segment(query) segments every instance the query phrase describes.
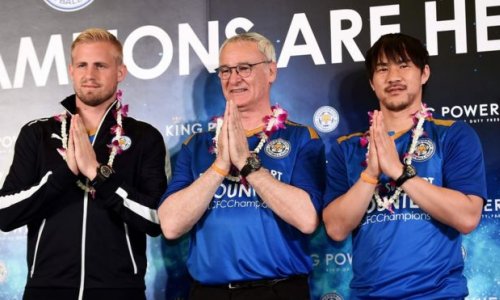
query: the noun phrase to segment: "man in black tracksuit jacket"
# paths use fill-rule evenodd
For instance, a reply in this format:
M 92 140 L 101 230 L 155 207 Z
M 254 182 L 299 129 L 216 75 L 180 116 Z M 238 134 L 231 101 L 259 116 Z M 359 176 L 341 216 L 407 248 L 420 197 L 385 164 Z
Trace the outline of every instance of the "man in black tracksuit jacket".
M 71 73 L 76 93 L 61 102 L 66 112 L 60 116 L 32 121 L 22 128 L 16 143 L 13 162 L 0 193 L 0 229 L 6 231 L 28 225 L 28 277 L 23 299 L 145 299 L 146 245 L 146 234 L 157 236 L 161 232 L 156 211 L 158 201 L 166 188 L 166 150 L 161 134 L 149 124 L 127 117 L 125 111 L 118 120 L 119 108 L 123 108 L 116 92 L 116 84 L 125 78 L 123 73 L 109 82 L 109 78 L 102 78 L 101 71 L 106 77 L 110 67 L 101 57 L 88 59 L 78 51 L 97 46 L 102 47 L 104 54 L 114 45 L 106 41 L 84 41 L 72 50 L 72 58 L 83 61 L 82 66 L 78 65 L 86 74 L 80 78 L 77 73 Z M 86 95 L 98 94 L 101 88 L 108 88 L 105 100 L 93 105 L 84 105 Z M 99 120 L 86 119 L 84 109 L 97 110 L 103 108 Z M 99 125 L 89 135 L 80 129 L 92 128 L 92 121 Z M 113 144 L 118 145 L 116 154 L 110 159 L 110 150 Z M 116 126 L 121 123 L 122 132 L 117 140 Z M 94 30 L 99 35 L 108 33 Z M 88 147 L 80 146 L 87 143 Z

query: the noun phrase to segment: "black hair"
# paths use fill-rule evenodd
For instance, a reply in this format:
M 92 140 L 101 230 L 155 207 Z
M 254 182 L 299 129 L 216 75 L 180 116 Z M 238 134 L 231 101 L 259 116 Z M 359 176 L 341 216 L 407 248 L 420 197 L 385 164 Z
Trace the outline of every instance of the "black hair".
M 380 58 L 385 55 L 388 60 L 394 62 L 406 62 L 410 61 L 417 66 L 423 71 L 425 66 L 429 64 L 429 55 L 427 50 L 423 45 L 420 40 L 408 35 L 400 33 L 392 33 L 381 36 L 373 46 L 366 52 L 365 59 L 365 64 L 366 70 L 371 81 L 372 78 Z

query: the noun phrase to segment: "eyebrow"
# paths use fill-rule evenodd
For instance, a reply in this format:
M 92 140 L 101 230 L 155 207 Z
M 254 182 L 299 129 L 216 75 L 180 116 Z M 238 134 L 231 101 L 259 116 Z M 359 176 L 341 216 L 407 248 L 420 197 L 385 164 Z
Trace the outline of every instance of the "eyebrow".
M 390 60 L 390 59 L 386 61 L 377 61 L 377 64 L 376 62 L 375 66 L 386 65 L 393 63 L 399 64 L 403 63 L 407 63 L 412 62 L 412 60 L 408 58 L 406 59 L 400 56 L 398 60 Z
M 247 64 L 249 65 L 253 64 L 251 63 L 247 61 L 248 62 L 241 62 L 234 65 L 235 66 Z M 227 64 L 223 64 L 218 67 L 231 67 Z

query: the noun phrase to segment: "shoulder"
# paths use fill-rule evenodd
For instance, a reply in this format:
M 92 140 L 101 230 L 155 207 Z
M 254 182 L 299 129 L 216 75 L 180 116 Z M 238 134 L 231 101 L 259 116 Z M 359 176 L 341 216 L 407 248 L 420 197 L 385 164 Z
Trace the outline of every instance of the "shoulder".
M 316 131 L 312 127 L 288 120 L 285 123 L 286 129 L 287 129 L 291 132 L 295 132 L 309 139 L 310 140 L 320 139 L 320 137 Z
M 208 140 L 212 140 L 215 134 L 215 133 L 212 129 L 211 131 L 194 133 L 192 134 L 184 140 L 183 145 L 185 146 L 192 147 L 197 144 L 200 143 L 204 143 Z
M 365 134 L 365 132 L 355 132 L 347 135 L 343 135 L 338 137 L 336 140 L 337 144 L 341 145 L 343 144 L 344 145 L 356 143 L 359 143 L 359 141 Z
M 55 117 L 47 117 L 43 118 L 40 118 L 32 120 L 26 123 L 23 127 L 29 127 L 34 128 L 39 127 L 43 127 L 54 124 L 55 120 L 56 122 Z
M 166 148 L 165 142 L 162 135 L 159 130 L 152 125 L 146 122 L 141 121 L 130 117 L 128 117 L 123 120 L 123 138 L 137 145 L 142 145 L 142 147 L 158 147 L 158 149 L 162 150 Z
M 53 131 L 59 129 L 60 131 L 61 122 L 57 121 L 55 117 L 43 117 L 45 118 L 40 118 L 32 120 L 24 124 L 21 129 L 21 134 L 30 132 L 34 133 L 38 132 L 41 133 L 45 131 Z
M 460 123 L 462 122 L 457 122 L 454 120 L 444 119 L 437 117 L 433 117 L 428 119 L 427 119 L 431 125 L 432 125 L 439 128 L 447 129 L 455 125 L 456 127 L 456 123 Z
M 472 137 L 477 135 L 474 129 L 470 125 L 463 121 L 452 120 L 437 118 L 429 118 L 429 124 L 434 127 L 434 129 L 449 138 L 456 136 L 470 136 Z
M 159 130 L 152 125 L 148 123 L 131 117 L 128 117 L 124 119 L 124 123 L 123 125 L 125 132 L 129 132 L 132 131 L 136 133 L 146 134 L 158 136 L 162 136 Z

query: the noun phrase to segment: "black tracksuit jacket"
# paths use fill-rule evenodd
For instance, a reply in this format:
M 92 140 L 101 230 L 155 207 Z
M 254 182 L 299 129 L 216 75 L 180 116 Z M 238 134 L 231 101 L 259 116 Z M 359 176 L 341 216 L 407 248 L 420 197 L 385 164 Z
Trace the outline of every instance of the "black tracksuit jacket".
M 96 188 L 95 198 L 75 185 L 78 179 L 85 183 L 86 178 L 75 176 L 70 170 L 57 149 L 62 147 L 61 137 L 61 123 L 54 118 L 38 119 L 27 124 L 22 128 L 16 143 L 13 162 L 0 193 L 0 229 L 6 232 L 27 224 L 28 230 L 28 275 L 26 288 L 81 289 L 101 289 L 145 288 L 144 277 L 146 269 L 146 234 L 157 237 L 161 232 L 156 211 L 159 199 L 166 188 L 166 148 L 161 134 L 149 124 L 125 116 L 122 122 L 125 136 L 130 137 L 130 147 L 115 157 L 113 168 L 115 172 L 109 179 Z M 110 107 L 96 133 L 93 145 L 98 161 L 104 164 L 108 162 L 111 141 L 115 134 L 109 130 L 117 123 L 113 114 L 116 102 Z M 75 99 L 74 94 L 61 102 L 67 111 L 67 130 L 68 134 L 71 115 L 75 112 Z

